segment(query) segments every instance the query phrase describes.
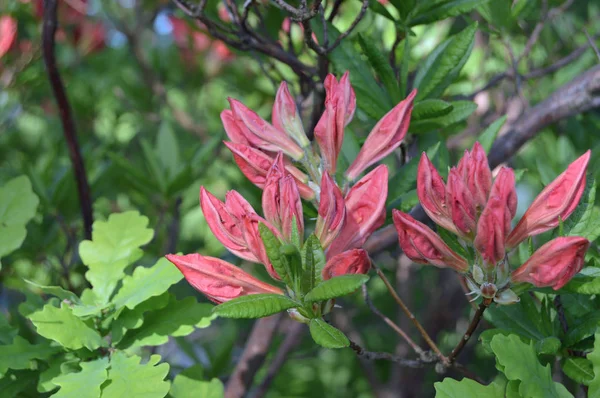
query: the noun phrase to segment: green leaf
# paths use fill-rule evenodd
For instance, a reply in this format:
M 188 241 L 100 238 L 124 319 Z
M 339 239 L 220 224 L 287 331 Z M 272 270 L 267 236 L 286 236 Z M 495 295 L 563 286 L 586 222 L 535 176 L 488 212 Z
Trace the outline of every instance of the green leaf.
M 166 362 L 157 365 L 160 360 L 160 355 L 152 355 L 146 364 L 140 364 L 141 357 L 137 356 L 127 357 L 124 352 L 117 351 L 112 356 L 110 360 L 110 368 L 108 372 L 108 379 L 110 382 L 104 385 L 102 389 L 102 397 L 119 398 L 139 397 L 150 398 L 161 398 L 166 396 L 170 387 L 169 381 L 164 380 L 169 371 L 169 366 Z
M 151 267 L 147 268 L 139 266 L 136 268 L 131 276 L 126 276 L 123 280 L 123 285 L 115 296 L 112 301 L 117 309 L 125 306 L 130 309 L 134 308 L 139 304 L 147 300 L 152 297 L 160 295 L 168 290 L 170 286 L 180 281 L 183 277 L 180 271 L 167 260 L 162 258 Z
M 39 198 L 34 193 L 29 179 L 25 176 L 20 176 L 10 180 L 0 188 L 0 258 L 19 248 L 23 242 L 27 234 L 26 225 L 35 215 L 39 202 Z
M 0 345 L 0 377 L 6 373 L 8 369 L 29 369 L 31 366 L 31 362 L 35 359 L 46 360 L 61 349 L 58 347 L 51 347 L 49 343 L 44 343 L 33 345 L 20 336 L 15 336 L 12 344 L 6 345 Z
M 415 104 L 411 116 L 411 120 L 413 122 L 422 120 L 440 117 L 448 114 L 453 110 L 453 105 L 445 101 L 438 99 L 426 99 Z
M 560 289 L 560 292 L 571 292 L 589 295 L 600 294 L 600 268 L 591 266 L 582 269 L 579 274 L 575 275 L 567 285 Z
M 550 337 L 543 333 L 540 321 L 540 313 L 532 299 L 529 295 L 522 295 L 519 303 L 508 306 L 494 306 L 489 308 L 483 316 L 495 326 L 510 332 L 515 333 L 528 339 L 536 341 L 541 340 L 545 337 Z
M 264 317 L 298 306 L 298 303 L 283 295 L 275 294 L 251 294 L 234 299 L 223 303 L 213 308 L 213 312 L 219 316 L 230 318 L 259 318 Z
M 460 71 L 466 62 L 471 52 L 474 42 L 474 36 L 477 29 L 477 22 L 466 28 L 462 31 L 443 42 L 431 52 L 419 69 L 415 78 L 414 85 L 419 91 L 415 99 L 417 101 L 427 98 L 436 97 L 442 94 L 445 89 L 457 78 Z
M 0 312 L 0 345 L 6 345 L 10 344 L 18 333 L 18 328 L 12 326 L 4 313 Z
M 445 1 L 440 4 L 437 2 L 432 6 L 426 9 L 417 11 L 416 16 L 410 20 L 409 26 L 414 26 L 433 22 L 467 13 L 474 9 L 476 7 L 490 0 L 452 0 L 450 1 Z
M 159 157 L 152 147 L 149 142 L 144 139 L 141 139 L 140 142 L 142 149 L 142 154 L 143 154 L 150 172 L 157 185 L 160 192 L 165 194 L 166 190 L 166 178 L 165 173 L 160 164 Z
M 445 378 L 440 382 L 433 383 L 436 391 L 436 398 L 459 398 L 474 397 L 497 398 L 504 398 L 505 396 L 504 391 L 506 387 L 497 383 L 492 383 L 486 386 L 480 384 L 473 380 L 466 378 L 464 378 L 460 381 L 449 378 Z
M 154 152 L 155 152 L 160 163 L 161 163 L 162 169 L 167 171 L 167 174 L 170 180 L 176 175 L 180 167 L 180 159 L 179 148 L 176 136 L 171 125 L 168 121 L 163 120 L 158 130 Z
M 369 277 L 368 275 L 356 274 L 350 274 L 346 275 L 341 275 L 322 282 L 309 292 L 308 292 L 304 298 L 306 302 L 322 301 L 346 295 L 355 291 L 368 281 Z
M 478 108 L 476 103 L 469 101 L 455 101 L 451 103 L 453 108 L 451 112 L 446 115 L 434 118 L 427 119 L 411 123 L 410 130 L 413 133 L 422 133 L 450 126 L 466 119 Z
M 330 325 L 322 319 L 311 319 L 309 326 L 310 333 L 314 341 L 318 344 L 326 348 L 331 348 L 329 349 L 349 347 L 350 343 L 346 336 L 341 331 Z
M 280 249 L 282 244 L 279 240 L 267 226 L 262 223 L 259 223 L 259 233 L 264 244 L 267 255 L 273 267 L 284 283 L 288 285 L 292 285 L 292 279 L 289 270 L 281 257 Z
M 374 70 L 390 96 L 393 103 L 397 103 L 401 101 L 403 96 L 400 90 L 398 82 L 388 60 L 380 51 L 377 44 L 370 38 L 362 34 L 358 34 L 358 41 L 369 63 Z
M 209 381 L 205 381 L 202 379 L 203 373 L 203 368 L 200 366 L 192 366 L 178 374 L 175 378 L 173 382 L 169 393 L 172 398 L 224 398 L 224 387 L 222 382 L 218 379 L 214 378 Z
M 89 268 L 86 277 L 92 284 L 97 295 L 104 303 L 108 302 L 118 282 L 125 276 L 124 272 L 127 267 L 141 257 L 143 253 L 139 247 L 149 242 L 153 236 L 153 230 L 146 227 L 149 221 L 147 217 L 141 215 L 136 211 L 129 211 L 110 215 L 107 221 L 96 221 L 93 225 L 92 241 L 83 241 L 79 247 L 79 253 L 84 264 Z
M 107 346 L 106 341 L 102 338 L 98 332 L 89 326 L 82 320 L 74 315 L 71 308 L 63 302 L 60 308 L 55 307 L 51 304 L 46 304 L 41 311 L 34 312 L 28 316 L 36 328 L 37 332 L 42 336 L 57 342 L 66 348 L 73 349 L 79 349 L 85 347 L 91 350 Z
M 600 312 L 597 311 L 593 313 L 588 315 L 584 319 L 579 319 L 577 324 L 571 325 L 567 333 L 564 338 L 564 345 L 568 347 L 572 346 L 576 344 L 580 341 L 594 335 L 598 327 L 600 327 Z
M 492 123 L 479 135 L 478 140 L 481 145 L 486 153 L 490 153 L 489 152 L 500 130 L 507 120 L 507 116 L 504 116 L 497 119 Z
M 67 300 L 72 303 L 79 304 L 81 303 L 79 297 L 72 292 L 66 290 L 59 286 L 43 286 L 31 281 L 25 279 L 25 282 L 33 286 L 44 293 L 52 295 L 62 300 Z
M 121 341 L 118 346 L 124 348 L 132 348 L 144 346 L 155 346 L 163 344 L 168 341 L 169 336 L 179 337 L 188 335 L 194 331 L 196 327 L 205 327 L 209 325 L 213 317 L 211 311 L 214 307 L 210 304 L 205 303 L 199 304 L 194 297 L 188 297 L 182 300 L 177 300 L 174 296 L 170 296 L 169 304 L 165 307 L 157 310 L 152 311 L 144 315 L 142 324 L 133 330 L 129 330 Z M 139 318 L 134 318 L 138 323 L 142 320 Z
M 600 226 L 597 221 L 598 219 L 592 216 L 594 210 L 594 206 L 596 194 L 596 182 L 594 178 L 588 178 L 586 181 L 586 185 L 579 203 L 573 212 L 563 223 L 563 232 L 565 236 L 581 236 L 593 241 L 600 235 Z
M 593 380 L 594 376 L 593 366 L 591 361 L 585 358 L 573 357 L 566 357 L 561 361 L 562 365 L 562 369 L 565 374 L 572 379 L 578 383 L 587 385 Z
M 280 248 L 280 257 L 286 269 L 291 277 L 292 286 L 294 287 L 294 291 L 298 292 L 303 270 L 301 255 L 296 246 L 289 244 L 283 244 Z
M 326 262 L 325 254 L 321 246 L 319 239 L 313 234 L 311 234 L 306 241 L 303 249 L 304 269 L 302 279 L 302 291 L 305 293 L 313 289 L 316 284 L 322 282 L 322 271 Z
M 588 398 L 600 398 L 600 329 L 595 333 L 594 342 L 594 348 L 592 352 L 587 355 L 587 359 L 591 361 L 593 368 L 594 377 L 589 383 Z
M 542 366 L 539 361 L 533 345 L 524 343 L 515 335 L 506 336 L 498 334 L 492 338 L 491 347 L 495 354 L 499 365 L 508 379 L 513 381 L 517 380 L 521 381 L 519 388 L 520 395 L 525 398 L 554 397 L 558 398 L 572 396 L 563 386 L 557 383 L 552 380 L 550 365 Z
M 60 387 L 59 391 L 51 396 L 54 398 L 96 398 L 101 396 L 101 386 L 107 379 L 108 375 L 107 368 L 109 364 L 108 358 L 100 358 L 93 361 L 80 363 L 81 368 L 80 372 L 62 375 L 52 379 L 52 383 Z
M 111 336 L 112 344 L 115 345 L 121 341 L 127 330 L 138 329 L 143 325 L 145 313 L 150 313 L 150 311 L 156 311 L 162 309 L 168 305 L 171 297 L 168 293 L 161 294 L 163 295 L 153 297 L 136 306 L 132 311 L 124 307 L 114 313 L 114 318 L 111 323 Z M 206 309 L 209 311 L 213 308 L 211 307 Z

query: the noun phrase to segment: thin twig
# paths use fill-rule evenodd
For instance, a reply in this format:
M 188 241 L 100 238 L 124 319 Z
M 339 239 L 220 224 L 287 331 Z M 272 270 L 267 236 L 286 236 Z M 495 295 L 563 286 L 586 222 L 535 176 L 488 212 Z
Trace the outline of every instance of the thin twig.
M 393 287 L 387 278 L 379 268 L 374 264 L 372 264 L 373 267 L 386 286 L 386 287 L 396 302 L 400 307 L 405 314 L 411 321 L 415 326 L 426 342 L 444 364 L 448 364 L 448 360 L 442 353 L 435 343 L 423 327 L 403 301 L 398 295 Z
M 390 353 L 382 352 L 377 352 L 367 351 L 353 341 L 350 341 L 350 348 L 360 357 L 370 360 L 385 360 L 393 362 L 405 367 L 414 368 L 422 368 L 425 363 L 420 360 L 413 360 L 404 358 Z
M 450 354 L 447 358 L 448 362 L 452 364 L 463 349 L 469 340 L 476 329 L 481 319 L 484 312 L 488 306 L 488 305 L 485 301 L 480 304 L 471 321 L 465 333 L 457 345 Z
M 327 53 L 333 51 L 341 42 L 343 40 L 347 37 L 362 20 L 368 8 L 369 0 L 363 0 L 362 6 L 357 16 L 348 29 L 337 37 L 337 38 L 331 46 L 327 47 Z
M 373 303 L 369 296 L 368 291 L 366 285 L 362 285 L 362 290 L 365 302 L 371 311 L 378 316 L 399 335 L 400 335 L 419 356 L 423 356 L 424 352 L 410 337 L 407 333 L 403 331 L 401 327 L 396 324 L 390 319 L 381 312 Z
M 587 39 L 590 46 L 594 51 L 599 61 L 600 61 L 600 51 L 596 45 L 593 38 L 590 36 L 586 29 L 584 29 L 584 33 Z
M 90 190 L 85 168 L 79 145 L 71 107 L 57 66 L 55 55 L 55 35 L 57 28 L 57 0 L 44 0 L 44 10 L 42 40 L 42 48 L 43 56 L 51 86 L 58 106 L 64 134 L 68 149 L 76 180 L 84 228 L 84 235 L 86 239 L 91 239 L 92 233 L 93 214 Z

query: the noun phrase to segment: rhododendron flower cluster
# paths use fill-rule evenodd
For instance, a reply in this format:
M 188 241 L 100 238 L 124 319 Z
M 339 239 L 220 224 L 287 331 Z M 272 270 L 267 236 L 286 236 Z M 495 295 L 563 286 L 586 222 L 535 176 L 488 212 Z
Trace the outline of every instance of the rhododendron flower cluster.
M 451 268 L 464 275 L 473 294 L 504 304 L 517 302 L 519 297 L 509 288 L 516 283 L 527 282 L 539 287 L 551 286 L 557 291 L 583 268 L 585 251 L 590 247 L 587 239 L 575 236 L 558 237 L 543 245 L 521 266 L 511 273 L 509 268 L 507 252 L 516 247 L 526 239 L 557 227 L 562 220 L 566 220 L 577 207 L 586 186 L 586 170 L 590 157 L 590 150 L 575 161 L 539 194 L 514 228 L 511 230 L 511 221 L 515 216 L 517 205 L 514 170 L 502 166 L 494 179 L 490 170 L 485 152 L 479 143 L 475 143 L 471 151 L 466 151 L 456 167 L 451 168 L 446 184 L 424 152 L 419 163 L 417 185 L 417 193 L 424 210 L 435 223 L 456 235 L 466 254 L 473 248 L 474 258 L 469 260 L 450 248 L 448 244 L 428 227 L 405 213 L 394 210 L 393 217 L 399 236 L 400 245 L 407 256 L 418 263 Z
M 241 171 L 251 182 L 262 189 L 262 216 L 236 191 L 229 191 L 222 202 L 202 186 L 200 194 L 200 205 L 211 231 L 230 252 L 244 260 L 263 264 L 275 282 L 283 282 L 285 286 L 278 287 L 259 281 L 239 268 L 222 260 L 197 254 L 166 256 L 177 266 L 192 285 L 217 304 L 252 294 L 284 294 L 299 300 L 316 284 L 343 275 L 366 274 L 370 267 L 369 255 L 361 247 L 369 236 L 384 223 L 388 178 L 387 166 L 379 165 L 361 177 L 368 167 L 380 160 L 400 145 L 408 129 L 415 91 L 395 107 L 376 124 L 352 165 L 336 181 L 337 161 L 341 150 L 345 127 L 352 119 L 356 106 L 356 98 L 347 73 L 338 81 L 330 74 L 325 81 L 326 96 L 325 110 L 315 129 L 316 144 L 308 139 L 294 100 L 285 82 L 278 89 L 272 113 L 272 124 L 266 121 L 238 100 L 229 99 L 230 109 L 222 112 L 221 116 L 229 141 L 225 142 Z M 303 213 L 302 199 L 309 201 L 318 211 L 316 226 L 308 226 Z M 314 312 L 319 316 L 331 309 L 333 301 L 327 300 Z M 294 318 L 304 322 L 307 315 L 294 309 L 287 309 Z M 305 240 L 305 230 L 314 230 L 312 234 Z

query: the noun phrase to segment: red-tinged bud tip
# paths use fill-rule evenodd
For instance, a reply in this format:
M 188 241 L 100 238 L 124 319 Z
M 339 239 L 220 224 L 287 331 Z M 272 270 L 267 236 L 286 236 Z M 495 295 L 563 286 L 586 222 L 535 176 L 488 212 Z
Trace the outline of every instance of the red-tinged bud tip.
M 413 106 L 413 100 L 417 93 L 416 89 L 411 92 L 407 98 L 399 103 L 378 122 L 372 130 L 367 138 L 353 163 L 345 173 L 350 180 L 354 180 L 366 169 L 388 155 L 398 147 L 402 142 L 408 130 Z
M 346 208 L 342 192 L 335 182 L 327 172 L 324 172 L 322 177 L 320 191 L 320 197 L 317 222 L 316 224 L 315 233 L 324 249 L 328 248 L 335 238 L 337 237 L 345 222 L 346 214 Z
M 246 295 L 263 293 L 280 294 L 284 293 L 278 288 L 262 282 L 239 268 L 229 263 L 217 258 L 201 256 L 200 254 L 176 255 L 170 254 L 165 256 L 173 264 L 181 271 L 187 281 L 196 289 L 207 296 L 209 299 L 218 304 Z
M 446 186 L 442 178 L 435 167 L 431 162 L 425 152 L 423 152 L 419 163 L 417 174 L 417 193 L 421 204 L 424 210 L 431 219 L 437 224 L 449 231 L 456 233 L 457 231 L 452 221 L 450 208 L 447 202 Z
M 527 282 L 539 287 L 551 286 L 554 290 L 558 290 L 571 280 L 571 278 L 583 268 L 585 260 L 585 254 L 591 243 L 585 238 L 572 236 L 570 237 L 560 237 L 552 240 L 542 246 L 520 267 L 512 273 L 511 278 L 513 282 Z
M 399 238 L 399 243 L 402 249 L 407 256 L 416 263 L 425 264 L 430 264 L 440 267 L 449 267 L 461 273 L 467 272 L 469 268 L 467 261 L 449 248 L 437 234 L 436 234 L 428 227 L 407 214 L 397 210 L 393 210 L 393 219 Z
M 508 237 L 506 243 L 507 247 L 512 248 L 529 237 L 545 232 L 558 226 L 560 220 L 566 220 L 576 208 L 585 189 L 586 181 L 586 172 L 591 154 L 590 150 L 569 165 L 567 169 L 552 182 L 542 190 L 527 210 L 517 225 Z
M 333 277 L 349 274 L 365 274 L 369 271 L 371 264 L 369 257 L 366 251 L 362 249 L 353 249 L 341 253 L 329 259 L 323 269 L 322 274 L 323 279 L 327 280 Z
M 294 100 L 288 89 L 286 82 L 282 82 L 277 92 L 272 112 L 272 118 L 273 126 L 277 129 L 284 132 L 295 140 L 300 147 L 307 147 L 310 143 L 304 131 L 301 118 L 299 114 Z

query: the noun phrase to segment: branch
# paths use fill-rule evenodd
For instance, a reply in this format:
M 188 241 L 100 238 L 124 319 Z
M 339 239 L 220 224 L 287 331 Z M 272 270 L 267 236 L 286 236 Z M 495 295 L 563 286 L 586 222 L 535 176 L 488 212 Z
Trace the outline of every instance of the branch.
M 484 312 L 489 304 L 484 301 L 484 302 L 480 304 L 472 320 L 465 333 L 457 345 L 452 351 L 448 357 L 448 361 L 452 364 L 463 349 L 469 340 L 476 329 L 481 319 Z
M 270 347 L 272 339 L 282 315 L 282 313 L 265 318 L 261 318 L 255 322 L 245 347 L 244 351 L 239 359 L 233 372 L 226 386 L 225 393 L 225 398 L 243 398 L 252 384 L 255 375 L 262 365 Z
M 597 65 L 558 89 L 550 97 L 528 110 L 517 120 L 513 123 L 509 131 L 497 139 L 491 149 L 488 158 L 491 168 L 495 167 L 511 158 L 522 146 L 544 128 L 567 117 L 582 113 L 600 106 L 600 65 Z M 389 225 L 376 232 L 368 239 L 363 248 L 372 256 L 397 243 L 397 233 L 393 225 Z M 420 205 L 416 205 L 409 214 L 419 221 L 430 221 Z
M 72 112 L 57 65 L 54 51 L 55 49 L 55 35 L 57 28 L 57 0 L 44 0 L 44 7 L 43 25 L 42 36 L 42 46 L 43 58 L 45 63 L 50 84 L 56 100 L 63 129 L 64 136 L 67 143 L 68 149 L 76 180 L 84 228 L 84 235 L 86 239 L 91 239 L 93 216 L 90 189 L 86 174 L 85 167 L 81 153 L 77 137 L 75 124 L 73 119 Z
M 397 355 L 392 354 L 384 352 L 373 352 L 364 350 L 361 346 L 350 340 L 350 348 L 356 352 L 357 356 L 369 360 L 385 360 L 393 362 L 405 367 L 414 368 L 419 368 L 423 367 L 425 363 L 421 360 L 413 360 L 404 358 Z

